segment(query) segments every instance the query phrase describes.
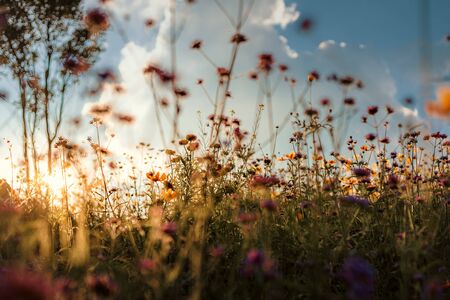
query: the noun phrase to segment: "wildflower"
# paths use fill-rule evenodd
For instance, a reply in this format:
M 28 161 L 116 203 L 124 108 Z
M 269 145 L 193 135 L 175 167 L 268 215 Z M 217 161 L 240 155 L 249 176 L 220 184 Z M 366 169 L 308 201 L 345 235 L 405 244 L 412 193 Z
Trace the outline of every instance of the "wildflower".
M 368 133 L 370 134 L 365 135 L 365 139 L 369 141 L 372 141 L 376 139 L 376 135 L 372 133 Z
M 114 115 L 116 119 L 120 122 L 130 124 L 134 122 L 135 118 L 132 116 L 127 114 L 117 113 Z
M 231 43 L 235 43 L 238 44 L 248 41 L 247 37 L 241 34 L 241 33 L 237 33 L 233 35 L 230 41 Z
M 189 92 L 185 89 L 184 88 L 180 88 L 176 87 L 173 91 L 175 95 L 181 97 L 185 97 L 189 96 Z
M 188 151 L 194 152 L 195 151 L 199 149 L 200 144 L 197 142 L 190 142 L 187 146 Z
M 344 100 L 344 104 L 350 106 L 351 106 L 355 105 L 355 101 L 354 98 L 345 98 Z
M 391 114 L 394 113 L 394 109 L 390 106 L 388 105 L 387 104 L 386 109 L 387 114 Z
M 110 70 L 105 70 L 98 73 L 97 72 L 97 76 L 101 82 L 105 82 L 107 81 L 112 82 L 116 81 L 116 77 L 114 73 Z
M 255 214 L 251 213 L 247 213 L 243 212 L 238 215 L 238 222 L 243 223 L 241 224 L 247 225 L 256 221 L 257 217 Z
M 175 151 L 170 149 L 166 149 L 165 152 L 167 155 L 171 156 L 176 154 L 176 152 Z
M 380 139 L 380 143 L 387 144 L 391 143 L 390 142 L 390 139 L 387 137 L 382 138 Z
M 145 259 L 140 259 L 138 263 L 138 267 L 141 272 L 144 273 L 155 270 L 157 265 L 156 261 L 152 259 L 144 258 Z
M 360 258 L 356 257 L 351 257 L 346 259 L 342 268 L 340 275 L 344 280 L 348 287 L 347 295 L 349 299 L 370 299 L 374 291 L 374 286 L 375 280 L 374 278 L 375 272 L 372 266 L 366 261 Z
M 268 187 L 279 184 L 280 182 L 280 180 L 275 176 L 268 176 L 256 175 L 254 176 L 253 176 L 250 182 L 250 185 L 256 187 Z
M 247 277 L 253 277 L 257 272 L 263 274 L 266 279 L 270 279 L 275 278 L 277 274 L 275 268 L 275 263 L 264 254 L 261 250 L 255 249 L 250 249 L 247 253 L 244 263 L 243 270 L 243 274 Z
M 184 146 L 188 144 L 190 142 L 186 139 L 183 139 L 179 140 L 178 144 L 179 142 L 179 146 L 180 145 Z
M 145 21 L 145 26 L 148 28 L 150 28 L 154 26 L 155 24 L 155 20 L 150 18 Z
M 307 18 L 306 18 L 300 22 L 300 29 L 303 31 L 307 31 L 311 30 L 311 29 L 313 25 L 313 21 L 311 19 Z
M 342 85 L 347 86 L 351 85 L 354 81 L 354 78 L 350 76 L 346 76 L 341 78 L 340 77 L 339 81 Z
M 187 134 L 185 138 L 187 139 L 185 140 L 191 141 L 189 142 L 195 141 L 197 140 L 197 136 L 193 134 Z
M 172 236 L 174 236 L 175 235 L 177 230 L 177 226 L 175 222 L 165 222 L 161 227 L 161 231 L 166 234 Z
M 266 199 L 268 200 L 263 200 L 260 204 L 261 208 L 266 209 L 268 211 L 276 211 L 277 207 L 277 203 L 274 201 L 270 199 Z
M 418 203 L 422 203 L 425 202 L 425 198 L 419 195 L 415 197 L 415 199 Z
M 253 71 L 251 72 L 250 72 L 248 76 L 249 76 L 249 79 L 253 80 L 257 80 L 258 78 L 258 73 Z
M 177 197 L 177 193 L 171 188 L 167 188 L 161 192 L 161 195 L 164 200 L 169 201 L 175 199 Z
M 370 206 L 370 202 L 367 199 L 359 197 L 360 196 L 348 195 L 350 196 L 345 196 L 341 198 L 341 202 L 347 203 L 350 204 L 354 204 L 358 205 L 363 208 L 367 208 Z
M 271 71 L 274 63 L 274 60 L 272 54 L 265 53 L 260 55 L 259 56 L 259 61 L 258 68 L 262 71 L 267 72 L 267 73 Z
M 78 76 L 79 75 L 86 72 L 90 68 L 90 64 L 83 58 L 81 57 L 77 57 L 70 55 L 64 59 L 63 64 L 64 70 Z
M 246 258 L 246 262 L 250 264 L 257 265 L 261 265 L 263 262 L 265 257 L 263 252 L 259 250 L 255 249 L 252 249 L 247 253 Z
M 108 275 L 91 275 L 87 277 L 86 282 L 87 287 L 95 294 L 99 297 L 109 298 L 116 294 L 118 290 L 117 286 Z
M 321 99 L 320 103 L 322 106 L 326 106 L 330 105 L 330 100 L 328 98 L 325 98 Z
M 53 285 L 49 276 L 45 274 L 14 268 L 8 268 L 0 270 L 0 299 L 31 299 L 42 300 L 53 299 L 55 296 L 56 290 Z
M 226 68 L 222 67 L 218 67 L 217 70 L 217 74 L 218 72 L 219 77 L 224 78 L 229 77 L 230 75 L 230 71 Z
M 288 70 L 288 66 L 285 64 L 279 64 L 278 68 L 281 73 L 283 73 L 287 71 Z
M 92 105 L 89 110 L 89 114 L 95 117 L 104 117 L 108 115 L 112 112 L 112 107 L 108 104 L 102 103 L 98 103 Z
M 223 246 L 219 245 L 211 248 L 210 248 L 209 252 L 210 256 L 215 257 L 222 257 L 225 252 L 225 250 Z
M 338 81 L 338 76 L 335 74 L 333 73 L 329 75 L 328 74 L 327 79 L 329 81 Z
M 431 116 L 432 116 L 444 119 L 450 117 L 450 86 L 441 86 L 437 91 L 437 99 L 434 101 L 430 101 L 426 102 L 425 107 L 426 112 Z
M 150 64 L 143 70 L 144 74 L 156 74 L 162 83 L 166 83 L 171 82 L 175 80 L 175 75 L 163 70 L 160 68 L 154 65 Z
M 352 171 L 355 176 L 358 177 L 369 177 L 371 174 L 371 170 L 367 168 L 354 168 Z
M 396 236 L 397 238 L 397 239 L 401 240 L 405 240 L 406 236 L 406 232 L 399 232 L 399 234 L 398 232 Z
M 317 115 L 318 115 L 318 111 L 316 109 L 312 108 L 309 108 L 305 109 L 305 115 L 306 115 L 310 117 Z
M 392 189 L 397 189 L 400 182 L 400 179 L 394 174 L 390 174 L 387 182 L 388 186 Z
M 359 89 L 363 89 L 364 88 L 364 84 L 361 80 L 357 80 L 356 83 L 356 87 Z
M 367 113 L 370 115 L 375 115 L 378 111 L 378 106 L 369 106 L 367 110 Z
M 109 25 L 109 20 L 108 16 L 105 12 L 98 8 L 97 8 L 89 11 L 88 11 L 86 16 L 85 17 L 85 23 L 88 29 L 92 34 L 96 34 L 100 32 L 102 32 L 108 29 L 110 24 Z
M 147 174 L 146 172 L 146 177 L 150 180 L 154 182 L 161 182 L 166 180 L 167 179 L 167 175 L 165 173 L 157 172 L 148 172 Z

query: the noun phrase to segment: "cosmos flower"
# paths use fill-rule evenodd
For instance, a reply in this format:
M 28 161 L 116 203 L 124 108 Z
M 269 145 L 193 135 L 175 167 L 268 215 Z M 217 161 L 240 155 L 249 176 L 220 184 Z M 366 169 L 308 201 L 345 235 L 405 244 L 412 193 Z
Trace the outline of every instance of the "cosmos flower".
M 177 192 L 175 191 L 171 188 L 167 188 L 161 192 L 161 195 L 164 200 L 169 201 L 175 199 L 177 196 Z
M 268 176 L 256 175 L 254 176 L 253 176 L 250 182 L 250 185 L 256 187 L 268 187 L 279 184 L 280 182 L 280 180 L 275 176 Z
M 367 110 L 367 113 L 370 115 L 375 115 L 378 111 L 378 106 L 369 106 Z
M 355 101 L 354 98 L 345 98 L 344 100 L 344 104 L 350 106 L 351 106 L 355 105 Z
M 148 172 L 147 174 L 146 172 L 146 177 L 153 182 L 161 182 L 166 180 L 167 179 L 167 175 L 165 173 L 159 172 Z
M 365 137 L 368 141 L 372 141 L 376 139 L 376 135 L 372 133 L 368 133 L 370 134 L 366 134 Z
M 274 62 L 274 60 L 272 54 L 266 53 L 259 55 L 259 60 L 258 69 L 265 72 L 270 72 L 272 69 Z
M 249 40 L 248 39 L 248 38 L 242 34 L 241 33 L 237 33 L 233 35 L 230 41 L 231 43 L 235 43 L 238 44 L 243 43 Z
M 450 120 L 450 86 L 440 86 L 437 91 L 437 99 L 433 101 L 427 101 L 425 104 L 425 111 L 431 116 L 443 119 Z
M 197 50 L 202 48 L 203 42 L 202 40 L 194 40 L 191 44 L 191 49 Z

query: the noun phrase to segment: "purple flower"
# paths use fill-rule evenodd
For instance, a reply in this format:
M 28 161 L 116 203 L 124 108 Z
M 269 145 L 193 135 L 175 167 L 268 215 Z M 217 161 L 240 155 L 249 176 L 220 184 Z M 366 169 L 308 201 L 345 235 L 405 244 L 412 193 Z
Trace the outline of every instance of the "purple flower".
M 269 211 L 276 211 L 277 207 L 277 203 L 274 201 L 270 199 L 266 199 L 268 200 L 263 200 L 260 205 L 261 207 L 261 208 L 265 209 Z
M 177 226 L 175 222 L 169 222 L 162 224 L 161 229 L 162 232 L 168 235 L 173 236 L 175 235 L 177 230 Z
M 279 184 L 280 182 L 280 180 L 275 176 L 268 176 L 256 175 L 254 176 L 253 176 L 250 182 L 250 185 L 255 187 L 259 187 L 263 186 L 268 187 Z
M 370 202 L 366 199 L 358 196 L 353 195 L 349 195 L 341 198 L 341 202 L 347 203 L 350 204 L 356 204 L 362 207 L 363 208 L 367 208 L 370 206 Z
M 265 279 L 274 279 L 278 274 L 276 268 L 276 263 L 271 259 L 264 254 L 261 250 L 256 249 L 252 249 L 247 253 L 242 270 L 242 274 L 246 277 L 254 277 L 255 273 L 259 273 L 263 275 Z
M 347 295 L 348 299 L 370 299 L 374 291 L 375 275 L 375 271 L 373 267 L 366 261 L 358 257 L 348 257 L 345 261 L 341 271 L 340 275 L 346 283 L 348 288 Z
M 263 252 L 257 249 L 251 249 L 247 254 L 246 258 L 246 262 L 247 264 L 256 265 L 261 265 L 264 261 L 265 257 Z
M 360 168 L 353 168 L 352 173 L 357 177 L 369 177 L 371 174 L 371 170 L 367 168 L 362 167 Z

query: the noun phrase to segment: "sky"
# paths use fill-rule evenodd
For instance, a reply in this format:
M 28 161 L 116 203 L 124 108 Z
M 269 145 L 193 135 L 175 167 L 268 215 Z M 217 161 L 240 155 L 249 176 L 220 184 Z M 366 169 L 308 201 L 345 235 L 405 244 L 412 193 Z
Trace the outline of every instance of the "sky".
M 421 0 L 257 0 L 243 32 L 249 39 L 238 54 L 236 74 L 246 74 L 255 68 L 261 53 L 272 53 L 277 63 L 289 64 L 288 75 L 298 79 L 298 95 L 306 83 L 305 79 L 310 71 L 317 70 L 323 79 L 314 84 L 310 96 L 313 107 L 325 96 L 338 106 L 342 101 L 342 92 L 323 78 L 333 72 L 344 75 L 351 75 L 364 81 L 365 89 L 351 93 L 359 105 L 346 135 L 361 136 L 367 132 L 367 128 L 362 128 L 359 119 L 368 105 L 392 105 L 397 112 L 392 123 L 422 124 L 423 130 L 440 130 L 448 132 L 450 122 L 428 118 L 423 110 L 424 102 L 435 97 L 434 92 L 439 85 L 450 84 L 450 43 L 445 41 L 445 36 L 450 33 L 450 0 L 429 0 L 429 34 L 427 38 L 430 51 L 430 80 L 423 84 L 420 68 L 420 52 L 423 25 Z M 125 93 L 119 95 L 108 88 L 96 98 L 87 98 L 73 90 L 71 103 L 66 111 L 67 119 L 85 114 L 83 126 L 73 138 L 83 142 L 92 131 L 86 113 L 92 103 L 110 103 L 116 110 L 135 116 L 136 122 L 130 126 L 117 125 L 113 122 L 106 122 L 109 131 L 117 135 L 110 147 L 117 153 L 130 151 L 141 141 L 149 142 L 157 148 L 163 146 L 157 131 L 152 95 L 142 74 L 143 69 L 148 63 L 169 66 L 169 48 L 167 38 L 170 27 L 170 13 L 167 0 L 110 0 L 106 8 L 114 16 L 111 29 L 104 38 L 105 49 L 98 62 L 85 77 L 94 76 L 96 72 L 109 67 L 118 74 Z M 198 132 L 199 112 L 204 120 L 213 111 L 202 89 L 195 83 L 198 78 L 204 78 L 206 90 L 211 94 L 215 92 L 216 70 L 200 55 L 188 47 L 195 38 L 204 40 L 204 50 L 219 67 L 227 64 L 231 47 L 229 40 L 234 31 L 213 0 L 199 0 L 193 5 L 186 5 L 182 0 L 178 5 L 180 18 L 186 21 L 177 44 L 178 56 L 178 73 L 181 84 L 188 88 L 191 96 L 183 101 L 181 123 L 183 133 Z M 246 128 L 251 128 L 259 101 L 257 84 L 242 76 L 231 83 L 232 96 L 226 110 L 234 110 Z M 0 105 L 0 112 L 5 121 L 0 122 L 0 137 L 15 141 L 21 134 L 15 119 L 19 116 L 11 106 Z M 292 109 L 289 90 L 282 82 L 273 97 L 275 123 L 279 124 Z M 288 127 L 280 134 L 278 151 L 282 153 L 290 150 L 287 141 L 292 130 Z M 237 10 L 236 1 L 220 1 L 231 16 Z M 266 109 L 260 128 L 260 136 L 264 137 L 269 132 Z M 86 10 L 99 6 L 98 0 L 85 0 Z M 303 20 L 312 20 L 311 30 L 299 30 Z M 149 30 L 144 25 L 148 18 L 155 20 L 155 26 Z M 0 80 L 0 88 L 11 89 L 7 80 Z M 412 96 L 414 103 L 406 106 L 403 100 Z M 7 156 L 7 149 L 1 146 L 0 155 Z M 68 126 L 64 134 L 71 133 Z

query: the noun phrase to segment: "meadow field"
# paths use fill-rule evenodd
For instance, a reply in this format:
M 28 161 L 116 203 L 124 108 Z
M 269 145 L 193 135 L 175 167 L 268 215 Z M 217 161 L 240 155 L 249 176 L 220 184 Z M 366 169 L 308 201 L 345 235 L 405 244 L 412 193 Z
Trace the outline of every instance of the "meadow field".
M 258 11 L 258 0 L 236 0 L 237 14 L 224 1 L 155 1 L 151 9 L 164 5 L 165 20 L 145 19 L 141 31 L 164 27 L 167 61 L 142 61 L 133 76 L 141 77 L 153 109 L 144 126 L 135 126 L 131 132 L 147 132 L 158 139 L 115 148 L 114 143 L 128 138 L 110 130 L 138 125 L 139 107 L 124 103 L 124 110 L 108 102 L 96 101 L 83 106 L 84 116 L 70 118 L 64 112 L 70 98 L 97 99 L 102 97 L 123 97 L 133 90 L 122 85 L 124 74 L 108 69 L 96 68 L 96 62 L 107 50 L 104 41 L 110 31 L 121 41 L 132 38 L 114 8 L 116 0 L 91 1 L 85 7 L 82 1 L 32 0 L 0 1 L 0 63 L 4 92 L 0 89 L 1 105 L 13 105 L 17 117 L 18 139 L 5 138 L 0 148 L 5 157 L 0 179 L 0 299 L 431 299 L 450 299 L 450 141 L 449 136 L 450 86 L 440 84 L 434 101 L 422 102 L 426 117 L 443 123 L 439 130 L 421 123 L 402 122 L 406 109 L 374 99 L 369 103 L 358 101 L 371 81 L 343 72 L 323 72 L 319 69 L 306 70 L 306 75 L 298 74 L 269 50 L 259 49 L 252 57 L 252 69 L 241 72 L 239 58 L 254 37 L 245 33 L 253 10 Z M 182 15 L 186 9 L 195 10 L 197 5 L 214 6 L 233 34 L 222 37 L 228 45 L 217 61 L 207 52 L 207 40 L 193 39 L 186 46 L 177 42 L 189 20 Z M 197 56 L 213 70 L 202 78 L 188 78 L 193 84 L 187 88 L 180 73 L 193 66 L 179 58 L 185 51 Z M 241 86 L 236 81 L 245 82 L 258 91 L 258 100 L 246 111 L 233 111 L 230 106 Z M 208 114 L 198 114 L 190 96 L 196 88 L 209 104 Z M 282 88 L 286 92 L 288 112 L 280 117 L 275 94 Z M 337 95 L 315 97 L 324 83 L 338 90 Z M 302 32 L 309 31 L 313 21 L 300 18 Z

